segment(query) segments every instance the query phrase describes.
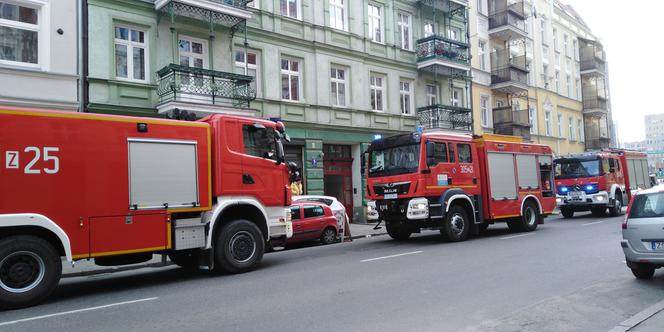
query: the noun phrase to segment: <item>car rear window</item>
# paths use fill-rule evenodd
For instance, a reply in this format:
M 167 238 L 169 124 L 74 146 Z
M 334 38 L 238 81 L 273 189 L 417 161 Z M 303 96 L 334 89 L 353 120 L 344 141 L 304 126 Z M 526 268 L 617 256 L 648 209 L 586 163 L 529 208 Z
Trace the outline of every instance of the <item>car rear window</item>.
M 656 193 L 646 194 L 637 195 L 635 199 L 632 207 L 630 211 L 629 218 L 643 218 L 664 217 L 664 192 L 660 192 Z
M 312 205 L 305 205 L 303 211 L 304 209 L 304 218 L 308 218 L 322 216 L 325 214 L 322 206 Z

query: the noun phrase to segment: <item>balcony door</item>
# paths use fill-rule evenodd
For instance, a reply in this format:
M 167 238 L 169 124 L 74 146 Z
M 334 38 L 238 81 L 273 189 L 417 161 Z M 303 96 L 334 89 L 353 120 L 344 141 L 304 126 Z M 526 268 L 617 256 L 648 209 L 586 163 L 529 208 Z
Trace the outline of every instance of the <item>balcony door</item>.
M 206 40 L 181 35 L 178 42 L 179 58 L 179 64 L 183 66 L 205 69 L 209 69 L 208 60 L 208 41 Z M 179 79 L 181 96 L 180 99 L 184 101 L 204 103 L 208 103 L 212 101 L 211 82 L 208 82 L 209 78 L 199 74 L 191 73 L 180 73 Z

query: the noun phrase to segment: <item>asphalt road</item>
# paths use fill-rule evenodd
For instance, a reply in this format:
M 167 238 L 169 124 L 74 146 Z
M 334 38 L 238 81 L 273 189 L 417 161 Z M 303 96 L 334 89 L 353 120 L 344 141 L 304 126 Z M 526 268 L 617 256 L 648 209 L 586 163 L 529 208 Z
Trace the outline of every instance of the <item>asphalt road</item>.
M 619 243 L 621 218 L 590 219 L 587 215 L 568 220 L 552 217 L 535 232 L 512 234 L 502 225 L 492 226 L 486 235 L 460 243 L 442 243 L 437 232 L 429 231 L 414 235 L 408 242 L 396 242 L 385 236 L 357 240 L 351 243 L 311 247 L 266 254 L 261 269 L 242 275 L 214 275 L 203 273 L 189 273 L 174 267 L 141 270 L 105 275 L 65 279 L 49 302 L 36 307 L 0 313 L 0 331 L 383 331 L 607 331 L 630 316 L 664 299 L 664 269 L 658 270 L 653 281 L 637 281 L 626 267 Z

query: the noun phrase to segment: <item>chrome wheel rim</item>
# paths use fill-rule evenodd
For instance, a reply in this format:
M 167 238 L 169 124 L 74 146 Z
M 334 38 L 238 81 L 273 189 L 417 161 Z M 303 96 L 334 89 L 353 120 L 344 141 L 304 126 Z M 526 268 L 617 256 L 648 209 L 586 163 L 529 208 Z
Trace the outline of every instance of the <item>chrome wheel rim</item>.
M 13 293 L 22 293 L 30 291 L 39 285 L 45 276 L 45 262 L 40 256 L 32 252 L 26 251 L 19 251 L 6 256 L 0 263 L 0 287 L 6 291 Z
M 535 224 L 536 220 L 536 214 L 533 209 L 532 207 L 527 207 L 524 212 L 524 216 L 526 219 L 527 223 L 529 226 L 533 226 Z
M 459 213 L 454 213 L 450 219 L 450 225 L 451 229 L 455 236 L 458 236 L 462 234 L 465 228 L 465 224 L 464 219 Z
M 250 260 L 254 255 L 257 249 L 256 242 L 254 236 L 250 232 L 246 231 L 241 231 L 236 233 L 235 233 L 229 242 L 229 249 L 230 253 L 234 260 L 241 262 L 246 262 Z

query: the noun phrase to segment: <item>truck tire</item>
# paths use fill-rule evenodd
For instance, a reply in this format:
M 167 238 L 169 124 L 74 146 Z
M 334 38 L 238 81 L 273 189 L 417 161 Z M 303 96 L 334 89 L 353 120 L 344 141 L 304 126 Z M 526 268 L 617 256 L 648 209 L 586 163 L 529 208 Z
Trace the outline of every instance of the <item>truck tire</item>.
M 198 257 L 200 250 L 189 250 L 173 251 L 168 254 L 169 259 L 175 264 L 185 269 L 190 270 L 197 270 L 199 267 Z
M 650 279 L 654 276 L 655 268 L 650 265 L 640 263 L 630 268 L 634 276 L 639 279 Z
M 229 222 L 221 227 L 223 228 L 218 232 L 214 247 L 215 262 L 223 271 L 234 274 L 247 272 L 256 268 L 262 259 L 264 252 L 265 241 L 262 232 L 255 223 L 243 219 L 239 219 Z
M 609 208 L 609 214 L 612 216 L 618 216 L 622 214 L 622 208 L 623 204 L 622 195 L 619 191 L 617 192 L 616 193 L 616 199 L 614 200 L 614 204 L 613 206 Z
M 561 207 L 560 210 L 564 218 L 568 219 L 572 218 L 574 214 L 574 210 L 572 208 L 568 207 Z
M 406 227 L 402 226 L 398 226 L 398 223 L 386 222 L 386 228 L 388 235 L 392 238 L 396 240 L 402 240 L 400 241 L 406 240 L 411 236 L 412 232 L 407 229 Z
M 511 231 L 516 232 L 528 232 L 536 230 L 537 227 L 541 219 L 541 215 L 537 204 L 531 200 L 529 200 L 524 203 L 520 218 L 508 221 L 508 226 Z
M 59 283 L 62 271 L 62 265 L 59 253 L 50 243 L 36 236 L 20 235 L 5 238 L 0 241 L 0 309 L 7 309 L 22 308 L 38 304 L 50 295 Z
M 466 240 L 468 236 L 470 227 L 470 221 L 466 209 L 459 205 L 452 205 L 446 214 L 440 232 L 444 240 L 450 242 L 457 242 Z
M 337 237 L 337 233 L 335 229 L 332 227 L 328 227 L 323 230 L 323 231 L 320 238 L 321 243 L 322 243 L 326 245 L 331 244 L 335 242 Z

